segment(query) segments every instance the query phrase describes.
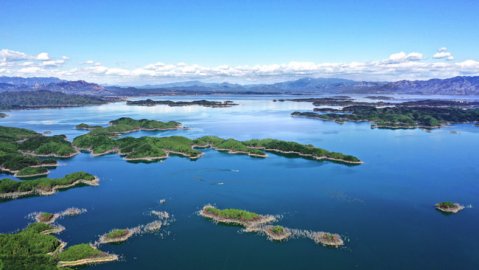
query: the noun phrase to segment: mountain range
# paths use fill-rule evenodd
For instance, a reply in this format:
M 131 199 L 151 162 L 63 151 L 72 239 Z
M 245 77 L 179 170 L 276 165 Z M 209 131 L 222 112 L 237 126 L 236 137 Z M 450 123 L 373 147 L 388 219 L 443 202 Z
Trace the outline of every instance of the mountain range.
M 382 82 L 358 81 L 335 78 L 308 78 L 269 84 L 256 84 L 246 85 L 226 83 L 206 83 L 198 81 L 191 81 L 154 85 L 149 85 L 134 87 L 105 86 L 80 80 L 76 81 L 68 81 L 50 77 L 33 77 L 29 78 L 15 77 L 0 77 L 0 92 L 7 91 L 26 91 L 45 90 L 70 94 L 104 96 L 126 96 L 159 95 L 204 94 L 406 94 L 429 95 L 479 95 L 479 76 L 459 76 L 445 79 L 415 80 L 417 81 L 405 80 L 393 82 Z

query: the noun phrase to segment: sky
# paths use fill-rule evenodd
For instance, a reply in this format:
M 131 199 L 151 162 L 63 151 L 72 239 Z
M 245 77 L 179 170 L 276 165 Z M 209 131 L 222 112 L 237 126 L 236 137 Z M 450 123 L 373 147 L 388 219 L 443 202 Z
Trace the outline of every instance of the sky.
M 281 81 L 304 77 L 333 77 L 377 81 L 389 80 L 443 78 L 462 75 L 466 76 L 479 75 L 479 1 L 475 0 L 360 0 L 326 1 L 322 0 L 266 1 L 192 1 L 174 0 L 166 1 L 52 0 L 46 1 L 0 0 L 0 76 L 53 76 L 65 79 L 80 79 L 105 84 L 139 85 L 192 80 L 215 82 L 256 83 Z

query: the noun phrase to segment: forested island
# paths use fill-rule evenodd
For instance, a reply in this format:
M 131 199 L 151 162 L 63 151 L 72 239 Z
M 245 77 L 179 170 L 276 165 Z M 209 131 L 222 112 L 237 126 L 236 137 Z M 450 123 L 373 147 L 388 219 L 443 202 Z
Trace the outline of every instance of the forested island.
M 315 112 L 300 112 L 296 111 L 291 114 L 294 117 L 302 117 L 330 121 L 334 121 L 338 123 L 351 122 L 372 122 L 372 128 L 404 129 L 413 128 L 423 128 L 427 129 L 438 128 L 444 125 L 453 124 L 479 122 L 479 102 L 475 101 L 449 100 L 423 100 L 400 102 L 362 102 L 356 101 L 348 97 L 332 97 L 330 98 L 321 98 L 291 99 L 287 101 L 302 102 L 310 102 L 315 106 L 322 106 L 312 110 Z M 371 99 L 384 99 L 380 96 L 372 96 Z
M 0 199 L 13 199 L 21 197 L 39 195 L 52 195 L 58 190 L 71 188 L 76 186 L 87 185 L 93 186 L 98 185 L 99 180 L 94 176 L 85 172 L 77 172 L 66 175 L 61 178 L 42 178 L 33 180 L 17 181 L 7 178 L 0 180 Z
M 242 226 L 246 228 L 251 227 L 255 227 L 276 221 L 276 217 L 269 215 L 262 215 L 244 210 L 231 208 L 229 209 L 219 209 L 211 205 L 206 205 L 200 210 L 199 214 L 204 217 L 214 220 L 216 222 L 220 223 L 238 225 Z
M 345 107 L 341 110 L 336 112 L 327 112 L 323 113 L 311 112 L 293 112 L 291 116 L 298 117 L 304 117 L 339 122 L 337 123 L 352 122 L 361 122 L 366 121 L 374 123 L 371 127 L 396 129 L 401 128 L 438 128 L 444 125 L 450 124 L 467 123 L 473 123 L 479 121 L 479 109 L 467 109 L 451 107 L 418 107 L 400 106 L 379 108 L 372 106 L 364 106 L 358 105 Z
M 66 243 L 51 234 L 59 231 L 57 227 L 53 225 L 44 223 L 32 223 L 26 228 L 16 233 L 4 234 L 0 234 L 0 269 L 67 269 L 65 267 L 113 261 L 118 260 L 118 256 L 101 251 L 89 244 L 80 244 L 72 246 L 64 250 Z
M 100 105 L 119 100 L 118 98 L 83 95 L 67 94 L 60 92 L 56 92 L 44 90 L 37 90 L 35 91 L 10 91 L 0 92 L 0 109 L 4 110 L 27 109 L 54 108 L 87 106 L 94 105 Z
M 159 137 L 143 137 L 137 138 L 129 137 L 117 138 L 115 135 L 138 130 L 157 130 L 176 129 L 181 127 L 181 124 L 176 122 L 159 123 L 157 121 L 147 125 L 139 124 L 137 120 L 126 118 L 122 118 L 111 122 L 109 127 L 102 127 L 94 128 L 87 134 L 76 137 L 73 141 L 73 145 L 81 150 L 90 152 L 94 155 L 101 155 L 111 153 L 116 153 L 123 156 L 126 160 L 135 161 L 152 161 L 166 158 L 171 154 L 179 155 L 194 159 L 200 158 L 203 153 L 196 148 L 211 148 L 233 154 L 244 154 L 255 157 L 267 157 L 265 151 L 281 154 L 293 155 L 321 160 L 327 160 L 344 163 L 353 164 L 361 164 L 360 160 L 353 156 L 335 152 L 331 152 L 311 145 L 305 145 L 293 142 L 270 139 L 256 139 L 245 141 L 240 141 L 233 139 L 224 139 L 214 136 L 205 136 L 194 140 L 181 136 Z M 88 125 L 82 124 L 82 129 L 89 129 Z M 152 120 L 139 120 L 142 124 Z
M 100 237 L 99 243 L 103 244 L 123 242 L 130 238 L 135 232 L 135 230 L 126 228 L 128 229 L 114 229 Z
M 196 105 L 206 107 L 217 108 L 221 108 L 230 107 L 238 105 L 232 101 L 212 101 L 206 100 L 184 101 L 159 100 L 158 100 L 146 99 L 147 100 L 127 101 L 126 105 L 147 106 L 166 105 L 171 107 L 190 106 Z
M 133 132 L 140 131 L 158 131 L 173 130 L 182 128 L 181 123 L 174 121 L 165 122 L 154 120 L 143 119 L 137 120 L 127 117 L 123 117 L 115 120 L 110 121 L 109 126 L 105 127 L 97 126 L 93 126 L 83 123 L 76 126 L 76 129 L 85 130 L 91 130 L 90 134 L 101 135 L 114 136 Z

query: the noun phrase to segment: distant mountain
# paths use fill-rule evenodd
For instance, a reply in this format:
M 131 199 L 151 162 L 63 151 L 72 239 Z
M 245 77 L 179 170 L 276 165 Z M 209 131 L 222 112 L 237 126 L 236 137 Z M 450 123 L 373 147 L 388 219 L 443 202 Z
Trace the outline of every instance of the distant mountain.
M 434 79 L 422 81 L 409 81 L 405 80 L 388 83 L 377 89 L 385 93 L 410 94 L 444 95 L 479 95 L 479 76 L 471 77 L 466 77 L 461 76 L 445 79 Z
M 437 79 L 412 81 L 406 80 L 391 82 L 380 82 L 358 81 L 334 78 L 307 78 L 270 84 L 262 84 L 244 85 L 228 83 L 208 83 L 197 81 L 191 81 L 136 87 L 103 86 L 85 81 L 67 81 L 54 78 L 34 78 L 0 77 L 0 91 L 45 90 L 70 94 L 106 96 L 176 95 L 215 94 L 413 94 L 436 95 L 479 95 L 479 76 L 474 77 L 456 77 L 445 79 Z
M 52 83 L 59 83 L 64 81 L 60 79 L 53 77 L 31 77 L 27 78 L 21 77 L 12 77 L 0 76 L 0 84 L 5 83 L 3 84 L 18 85 L 22 85 L 34 87 L 37 86 L 44 85 Z
M 30 78 L 14 77 L 0 77 L 0 92 L 5 91 L 21 91 L 44 90 L 69 94 L 88 95 L 107 95 L 112 93 L 107 93 L 104 87 L 100 85 L 80 80 L 78 81 L 68 81 L 50 77 L 34 77 Z

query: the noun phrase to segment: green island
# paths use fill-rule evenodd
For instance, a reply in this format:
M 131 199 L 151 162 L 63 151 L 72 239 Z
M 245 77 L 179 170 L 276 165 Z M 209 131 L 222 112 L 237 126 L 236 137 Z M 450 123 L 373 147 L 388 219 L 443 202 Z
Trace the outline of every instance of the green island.
M 33 180 L 21 181 L 17 181 L 7 178 L 0 180 L 0 199 L 13 199 L 26 196 L 41 195 L 49 195 L 54 194 L 57 190 L 61 190 L 83 185 L 89 185 L 93 186 L 98 185 L 99 180 L 94 176 L 85 172 L 75 172 L 77 173 L 68 174 L 61 178 L 42 178 Z
M 291 116 L 298 117 L 303 117 L 330 121 L 334 121 L 339 123 L 350 122 L 373 122 L 372 127 L 392 129 L 426 128 L 427 129 L 438 128 L 444 125 L 464 123 L 474 123 L 479 121 L 479 109 L 475 108 L 447 107 L 412 106 L 406 105 L 399 105 L 391 107 L 379 107 L 368 105 L 355 105 L 346 107 L 337 111 L 326 111 L 325 113 L 313 112 L 293 112 Z
M 7 117 L 7 114 L 3 113 L 0 113 L 0 118 L 4 118 Z
M 105 127 L 96 126 L 92 126 L 84 123 L 77 125 L 76 128 L 83 129 L 89 129 L 93 133 L 98 135 L 100 134 L 112 136 L 139 131 L 154 131 L 173 130 L 182 128 L 181 123 L 174 121 L 165 122 L 154 120 L 142 119 L 138 120 L 127 117 L 123 117 L 109 122 L 109 126 Z
M 219 209 L 213 206 L 208 204 L 206 205 L 200 210 L 199 214 L 204 217 L 212 220 L 218 223 L 230 224 L 234 225 L 238 225 L 242 226 L 246 228 L 251 227 L 255 227 L 276 221 L 276 217 L 269 215 L 262 215 L 244 210 L 231 208 L 227 209 Z
M 464 206 L 458 203 L 456 203 L 447 201 L 445 202 L 441 202 L 436 204 L 435 207 L 438 210 L 444 213 L 450 214 L 454 214 L 457 213 L 465 208 Z
M 114 229 L 109 232 L 101 236 L 99 241 L 101 244 L 112 243 L 123 242 L 130 238 L 135 233 L 135 229 Z
M 157 100 L 147 99 L 145 100 L 127 101 L 126 104 L 129 105 L 143 106 L 147 106 L 166 105 L 172 107 L 187 106 L 191 106 L 196 105 L 205 107 L 218 108 L 233 107 L 231 106 L 239 105 L 231 101 L 222 101 L 224 102 L 218 101 L 201 100 L 189 101 L 181 101 L 161 100 Z
M 362 162 L 356 157 L 335 152 L 331 152 L 311 145 L 306 145 L 293 142 L 271 139 L 256 139 L 245 141 L 240 141 L 233 139 L 224 139 L 214 136 L 205 136 L 193 140 L 182 136 L 158 137 L 149 137 L 147 136 L 138 138 L 128 137 L 119 138 L 115 135 L 145 128 L 139 128 L 137 122 L 142 121 L 147 124 L 149 120 L 135 120 L 127 118 L 121 118 L 121 119 L 110 122 L 110 126 L 105 128 L 100 127 L 92 129 L 89 133 L 76 137 L 73 141 L 73 146 L 83 151 L 91 152 L 94 156 L 115 153 L 123 156 L 125 160 L 136 161 L 153 161 L 167 158 L 171 154 L 179 155 L 194 159 L 201 157 L 203 153 L 196 148 L 211 148 L 231 154 L 245 154 L 250 156 L 263 158 L 267 156 L 265 152 L 271 152 L 282 154 L 293 155 L 321 160 L 327 160 L 335 162 L 353 164 L 361 164 Z M 168 122 L 165 127 L 163 121 L 160 128 L 155 130 L 173 129 L 181 127 L 181 124 L 177 122 Z M 133 121 L 134 125 L 126 124 Z

